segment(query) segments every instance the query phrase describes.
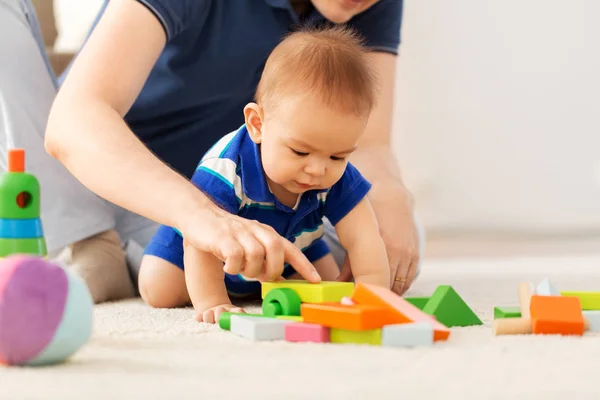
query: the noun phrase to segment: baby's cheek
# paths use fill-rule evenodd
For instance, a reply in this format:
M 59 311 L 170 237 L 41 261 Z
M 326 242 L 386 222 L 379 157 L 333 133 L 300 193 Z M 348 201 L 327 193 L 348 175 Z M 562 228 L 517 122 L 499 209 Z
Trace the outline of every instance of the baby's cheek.
M 270 179 L 277 183 L 281 183 L 285 181 L 285 177 L 286 173 L 285 172 L 286 168 L 285 164 L 281 161 L 277 162 L 277 160 L 268 160 L 268 162 L 264 162 L 264 166 L 266 174 L 268 175 Z
M 344 171 L 345 173 L 346 164 L 341 165 L 343 166 L 336 166 L 331 172 L 329 186 L 333 186 L 334 184 L 342 178 Z

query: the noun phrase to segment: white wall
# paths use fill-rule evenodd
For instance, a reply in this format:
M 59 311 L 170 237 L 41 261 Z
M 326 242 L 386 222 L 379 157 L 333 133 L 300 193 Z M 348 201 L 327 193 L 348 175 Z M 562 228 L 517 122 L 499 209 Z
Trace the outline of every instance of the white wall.
M 600 86 L 600 25 L 596 22 L 600 11 L 600 2 L 593 0 L 504 0 L 406 0 L 396 108 L 397 149 L 407 182 L 417 197 L 418 207 L 425 224 L 431 230 L 499 230 L 553 233 L 576 233 L 588 230 L 600 232 Z

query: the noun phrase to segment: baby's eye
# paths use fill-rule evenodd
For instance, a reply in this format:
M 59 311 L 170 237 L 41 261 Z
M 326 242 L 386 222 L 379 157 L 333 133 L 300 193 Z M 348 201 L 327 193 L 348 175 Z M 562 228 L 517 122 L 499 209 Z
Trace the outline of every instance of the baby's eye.
M 297 151 L 298 150 L 291 149 L 296 155 L 301 156 L 307 156 L 309 153 Z
M 331 156 L 330 159 L 336 161 L 341 161 L 345 160 L 345 157 L 341 157 Z

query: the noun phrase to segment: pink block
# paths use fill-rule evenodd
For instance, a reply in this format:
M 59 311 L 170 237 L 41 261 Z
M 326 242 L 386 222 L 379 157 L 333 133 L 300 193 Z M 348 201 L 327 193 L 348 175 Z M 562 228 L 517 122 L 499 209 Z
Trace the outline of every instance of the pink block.
M 285 340 L 291 342 L 313 342 L 324 343 L 330 341 L 330 332 L 329 328 L 316 324 L 296 322 L 298 323 L 290 323 L 285 325 Z

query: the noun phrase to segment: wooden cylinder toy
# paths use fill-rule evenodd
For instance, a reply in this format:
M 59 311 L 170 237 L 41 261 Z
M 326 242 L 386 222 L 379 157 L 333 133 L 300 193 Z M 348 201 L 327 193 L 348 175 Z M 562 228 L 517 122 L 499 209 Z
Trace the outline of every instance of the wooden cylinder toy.
M 528 334 L 532 334 L 532 329 L 531 320 L 528 318 L 506 318 L 504 319 L 499 319 L 495 320 L 492 327 L 494 335 L 509 335 Z
M 528 282 L 521 282 L 518 287 L 518 293 L 519 301 L 521 312 L 521 318 L 526 318 L 526 319 L 530 318 L 530 311 L 531 297 L 533 294 L 533 285 Z

